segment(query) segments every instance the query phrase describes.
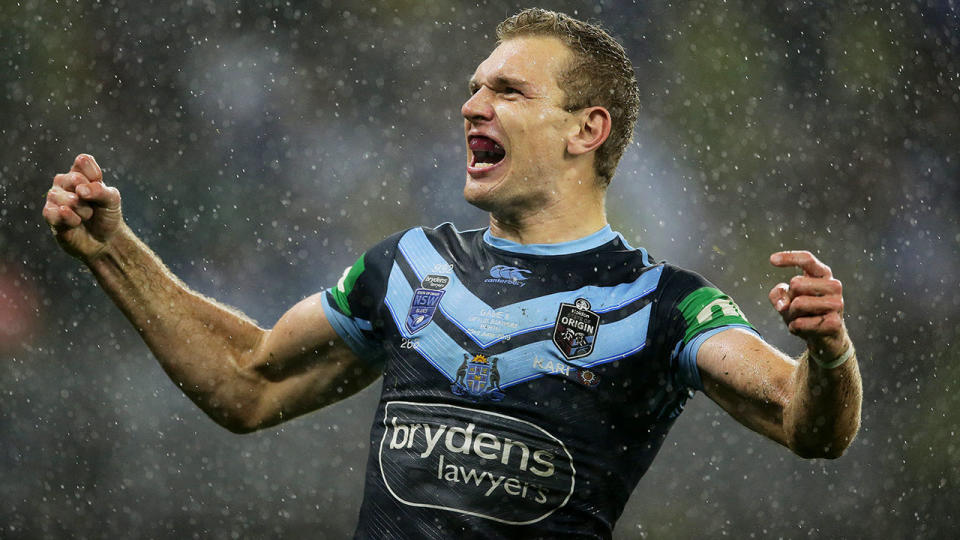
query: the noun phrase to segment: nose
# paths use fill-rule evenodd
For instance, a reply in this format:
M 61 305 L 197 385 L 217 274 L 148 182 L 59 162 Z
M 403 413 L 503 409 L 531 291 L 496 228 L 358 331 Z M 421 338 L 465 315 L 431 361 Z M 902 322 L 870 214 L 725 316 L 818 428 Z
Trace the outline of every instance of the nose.
M 493 109 L 490 100 L 492 93 L 490 89 L 486 86 L 482 86 L 462 105 L 461 112 L 463 117 L 468 121 L 473 122 L 492 119 L 493 115 Z

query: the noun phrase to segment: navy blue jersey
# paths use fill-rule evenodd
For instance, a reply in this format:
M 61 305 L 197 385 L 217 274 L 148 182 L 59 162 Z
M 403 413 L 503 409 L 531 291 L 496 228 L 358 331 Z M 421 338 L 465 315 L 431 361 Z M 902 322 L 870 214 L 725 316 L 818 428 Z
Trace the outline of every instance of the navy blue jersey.
M 733 302 L 698 275 L 669 265 L 653 263 L 644 249 L 634 249 L 608 227 L 586 238 L 561 244 L 522 245 L 499 239 L 484 230 L 459 232 L 447 223 L 435 229 L 415 228 L 393 236 L 365 253 L 324 297 L 324 309 L 334 328 L 362 359 L 384 364 L 383 393 L 371 432 L 371 446 L 357 538 L 519 538 L 608 537 L 633 488 L 649 466 L 688 396 L 700 386 L 695 354 L 700 344 L 712 334 L 736 326 L 753 330 Z

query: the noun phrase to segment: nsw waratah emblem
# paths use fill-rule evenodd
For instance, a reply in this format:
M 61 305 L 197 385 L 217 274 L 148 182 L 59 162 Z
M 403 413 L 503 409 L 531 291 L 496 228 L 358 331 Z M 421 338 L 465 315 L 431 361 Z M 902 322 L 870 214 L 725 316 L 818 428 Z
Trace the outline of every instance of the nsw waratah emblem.
M 596 313 L 590 310 L 590 302 L 583 298 L 577 298 L 573 304 L 561 303 L 556 321 L 552 340 L 566 359 L 571 360 L 585 357 L 591 354 L 594 347 L 601 317 Z
M 449 282 L 449 277 L 437 275 L 428 275 L 423 280 L 420 288 L 416 288 L 405 322 L 406 327 L 412 334 L 420 331 L 430 323 L 439 305 L 440 300 L 445 292 L 444 288 Z

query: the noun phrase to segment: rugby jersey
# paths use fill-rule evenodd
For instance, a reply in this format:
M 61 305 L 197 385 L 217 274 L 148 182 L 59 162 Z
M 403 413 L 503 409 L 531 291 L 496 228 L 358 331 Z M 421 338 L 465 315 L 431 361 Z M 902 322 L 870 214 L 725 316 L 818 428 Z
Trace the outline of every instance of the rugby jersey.
M 323 297 L 324 312 L 337 332 L 362 360 L 382 365 L 384 376 L 381 398 L 371 431 L 371 446 L 356 538 L 608 538 L 630 494 L 653 459 L 687 398 L 701 386 L 695 358 L 701 343 L 716 333 L 736 326 L 755 331 L 731 299 L 695 273 L 652 260 L 644 249 L 634 249 L 609 226 L 588 237 L 566 243 L 522 245 L 492 236 L 488 229 L 460 232 L 445 223 L 436 228 L 414 228 L 392 236 L 366 252 Z

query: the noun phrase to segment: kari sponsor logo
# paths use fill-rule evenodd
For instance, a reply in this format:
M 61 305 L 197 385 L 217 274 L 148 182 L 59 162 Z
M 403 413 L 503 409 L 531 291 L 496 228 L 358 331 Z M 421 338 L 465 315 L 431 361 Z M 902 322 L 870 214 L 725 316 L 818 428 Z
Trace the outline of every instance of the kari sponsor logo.
M 577 371 L 575 367 L 569 364 L 564 363 L 558 360 L 555 361 L 550 358 L 542 358 L 537 355 L 533 357 L 532 367 L 534 370 L 550 374 L 558 374 L 568 376 Z
M 532 362 L 532 368 L 537 371 L 552 375 L 560 375 L 570 378 L 583 385 L 591 388 L 597 386 L 600 381 L 599 376 L 591 370 L 579 368 L 558 359 L 544 358 L 535 355 Z
M 451 405 L 402 402 L 387 402 L 384 411 L 384 432 L 379 451 L 379 461 L 382 477 L 390 493 L 399 501 L 407 505 L 440 509 L 477 516 L 503 523 L 520 525 L 538 522 L 565 505 L 573 494 L 576 475 L 572 457 L 563 442 L 535 424 L 505 415 Z
M 483 281 L 486 283 L 499 283 L 513 285 L 521 287 L 525 285 L 524 281 L 529 278 L 526 274 L 532 273 L 532 271 L 524 269 L 502 265 L 496 265 L 491 268 L 489 273 L 491 277 Z

